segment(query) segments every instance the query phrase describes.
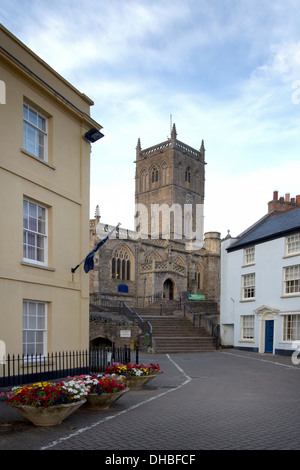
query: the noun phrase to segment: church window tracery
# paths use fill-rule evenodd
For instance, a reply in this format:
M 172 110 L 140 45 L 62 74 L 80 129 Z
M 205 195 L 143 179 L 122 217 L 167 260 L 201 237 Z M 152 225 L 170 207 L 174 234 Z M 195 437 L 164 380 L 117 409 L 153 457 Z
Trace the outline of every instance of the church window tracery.
M 146 169 L 143 169 L 140 174 L 140 191 L 143 192 L 148 190 L 148 186 L 147 182 L 148 174 Z
M 185 172 L 185 182 L 190 183 L 191 181 L 191 171 L 189 167 L 188 167 Z
M 111 277 L 114 279 L 130 280 L 131 274 L 131 263 L 129 254 L 127 249 L 123 246 L 116 249 L 113 255 L 111 265 Z
M 158 182 L 158 169 L 157 167 L 153 167 L 152 172 L 152 183 Z

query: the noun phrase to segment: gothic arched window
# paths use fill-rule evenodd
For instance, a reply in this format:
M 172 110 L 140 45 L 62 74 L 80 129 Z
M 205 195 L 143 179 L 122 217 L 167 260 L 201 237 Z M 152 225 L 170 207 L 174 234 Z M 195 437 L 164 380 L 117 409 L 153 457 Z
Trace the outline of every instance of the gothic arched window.
M 168 168 L 166 163 L 164 162 L 161 168 L 161 184 L 164 185 L 168 183 Z
M 142 192 L 147 190 L 148 188 L 147 179 L 148 175 L 146 170 L 144 169 L 143 169 L 140 174 L 140 191 Z
M 186 182 L 190 183 L 191 181 L 191 171 L 189 167 L 188 167 L 185 172 L 185 182 Z
M 195 271 L 194 278 L 196 287 L 198 291 L 202 289 L 203 287 L 203 267 L 198 263 L 196 263 L 195 267 Z
M 177 171 L 177 181 L 179 185 L 182 185 L 183 183 L 183 164 L 181 162 L 178 164 Z
M 158 169 L 157 167 L 153 167 L 152 172 L 152 183 L 158 182 Z
M 130 256 L 128 250 L 123 246 L 116 249 L 113 255 L 111 265 L 111 277 L 115 279 L 130 280 L 131 272 L 131 265 Z

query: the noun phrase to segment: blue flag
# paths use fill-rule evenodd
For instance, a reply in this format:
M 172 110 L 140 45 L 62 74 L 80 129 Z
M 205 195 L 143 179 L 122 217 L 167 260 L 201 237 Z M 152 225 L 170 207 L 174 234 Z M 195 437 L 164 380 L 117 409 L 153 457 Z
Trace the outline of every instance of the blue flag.
M 94 268 L 94 255 L 101 246 L 108 240 L 109 236 L 106 237 L 106 238 L 99 242 L 93 250 L 89 253 L 85 259 L 84 266 L 84 270 L 87 274 L 91 269 L 92 271 Z
M 106 238 L 100 241 L 95 247 L 86 257 L 83 261 L 74 268 L 71 269 L 71 272 L 74 273 L 80 265 L 84 262 L 84 270 L 87 274 L 89 271 L 94 269 L 94 255 L 97 251 L 108 239 L 113 232 L 119 227 L 120 223 L 116 226 L 116 227 L 109 232 Z

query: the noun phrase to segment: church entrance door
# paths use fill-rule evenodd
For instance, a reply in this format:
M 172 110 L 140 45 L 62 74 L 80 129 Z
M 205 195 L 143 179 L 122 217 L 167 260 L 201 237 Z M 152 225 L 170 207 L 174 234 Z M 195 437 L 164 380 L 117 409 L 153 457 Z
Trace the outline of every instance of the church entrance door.
M 166 299 L 173 300 L 174 292 L 174 284 L 172 280 L 171 279 L 168 279 L 164 282 L 163 289 L 164 296 Z

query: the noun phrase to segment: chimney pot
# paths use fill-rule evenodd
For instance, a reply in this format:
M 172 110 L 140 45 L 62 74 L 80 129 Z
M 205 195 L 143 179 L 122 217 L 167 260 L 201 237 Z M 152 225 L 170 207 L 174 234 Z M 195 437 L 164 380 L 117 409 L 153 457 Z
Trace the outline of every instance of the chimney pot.
M 297 195 L 296 198 L 296 203 L 299 204 L 300 204 L 300 195 Z
M 285 197 L 285 201 L 288 202 L 290 202 L 290 194 L 288 193 L 286 193 Z
M 273 200 L 276 201 L 278 200 L 278 191 L 274 191 L 273 194 Z

